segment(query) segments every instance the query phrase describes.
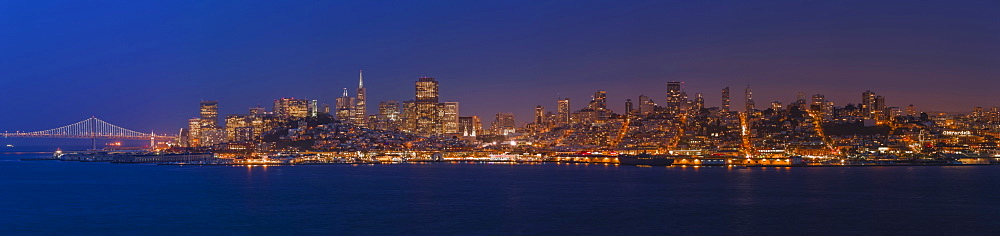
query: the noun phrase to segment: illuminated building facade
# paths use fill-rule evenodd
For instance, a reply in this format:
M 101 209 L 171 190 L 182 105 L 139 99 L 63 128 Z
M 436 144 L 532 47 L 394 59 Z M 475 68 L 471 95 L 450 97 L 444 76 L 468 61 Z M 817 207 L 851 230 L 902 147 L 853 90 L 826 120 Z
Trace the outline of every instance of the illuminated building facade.
M 678 115 L 682 110 L 681 106 L 685 99 L 682 97 L 682 93 L 681 88 L 682 83 L 674 81 L 667 83 L 666 106 L 666 112 L 671 115 Z
M 336 110 L 335 114 L 337 119 L 347 123 L 353 123 L 355 114 L 354 113 L 356 102 L 355 104 L 354 98 L 350 97 L 348 94 L 347 88 L 344 88 L 342 96 L 336 99 Z
M 570 124 L 570 115 L 571 113 L 570 100 L 569 98 L 565 98 L 557 101 L 557 107 L 558 111 L 557 116 L 558 123 L 563 124 Z
M 425 135 L 438 134 L 442 132 L 441 123 L 440 107 L 438 103 L 439 99 L 439 87 L 438 83 L 434 78 L 426 77 L 421 77 L 415 84 L 416 89 L 415 110 L 415 117 L 416 121 L 414 133 Z
M 589 108 L 595 110 L 607 110 L 607 96 L 606 91 L 601 90 L 603 91 L 596 91 L 589 105 Z
M 482 125 L 481 121 L 478 116 L 473 116 L 469 117 L 459 117 L 459 133 L 463 136 L 470 137 L 474 137 L 482 133 Z
M 200 116 L 201 122 L 200 126 L 203 127 L 213 128 L 218 127 L 218 101 L 202 101 L 200 104 Z
M 640 95 L 639 98 L 639 102 L 638 109 L 637 113 L 640 115 L 647 115 L 653 112 L 655 108 L 655 104 L 649 97 L 644 95 Z
M 497 113 L 495 119 L 492 124 L 493 134 L 498 135 L 508 135 L 516 132 L 515 122 L 513 113 Z
M 459 102 L 446 102 L 442 104 L 441 115 L 441 122 L 442 132 L 448 134 L 454 134 L 459 133 Z
M 352 123 L 362 127 L 366 127 L 367 116 L 366 93 L 366 88 L 364 88 L 362 71 L 359 71 L 359 84 L 357 90 L 357 96 L 355 100 L 354 109 L 354 115 Z
M 306 118 L 309 114 L 309 101 L 305 99 L 284 98 L 274 100 L 274 108 L 273 110 L 277 116 L 283 119 L 298 118 Z
M 722 106 L 721 108 L 723 112 L 729 112 L 730 110 L 730 100 L 731 102 L 730 95 L 730 89 L 729 87 L 725 87 L 722 91 Z

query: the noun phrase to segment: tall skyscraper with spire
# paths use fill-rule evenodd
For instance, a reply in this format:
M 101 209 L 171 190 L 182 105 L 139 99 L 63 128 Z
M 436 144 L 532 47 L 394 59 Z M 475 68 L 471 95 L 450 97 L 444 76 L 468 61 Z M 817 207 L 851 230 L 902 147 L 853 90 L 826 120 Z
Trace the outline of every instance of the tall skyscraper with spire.
M 353 118 L 354 124 L 362 127 L 366 127 L 367 121 L 366 94 L 366 90 L 363 84 L 363 71 L 359 70 L 359 85 L 357 89 L 357 94 L 355 108 L 355 113 Z

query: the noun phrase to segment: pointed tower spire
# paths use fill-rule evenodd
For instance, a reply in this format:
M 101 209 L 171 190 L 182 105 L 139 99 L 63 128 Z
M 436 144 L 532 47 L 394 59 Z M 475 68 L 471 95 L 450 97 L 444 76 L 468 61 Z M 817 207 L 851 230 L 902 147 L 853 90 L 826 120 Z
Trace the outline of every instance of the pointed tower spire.
M 359 70 L 359 88 L 363 88 L 364 87 L 363 84 L 363 70 Z

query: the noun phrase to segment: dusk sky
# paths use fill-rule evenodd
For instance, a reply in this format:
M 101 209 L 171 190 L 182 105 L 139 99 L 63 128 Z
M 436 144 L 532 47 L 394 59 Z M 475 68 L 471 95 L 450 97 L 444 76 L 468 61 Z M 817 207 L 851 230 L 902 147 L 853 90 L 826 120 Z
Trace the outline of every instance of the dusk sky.
M 0 1 L 0 94 L 4 102 L 0 130 L 37 130 L 53 128 L 95 116 L 133 130 L 173 133 L 186 125 L 186 119 L 197 116 L 199 100 L 219 100 L 221 114 L 247 113 L 247 108 L 260 104 L 270 109 L 273 99 L 284 97 L 311 98 L 331 105 L 346 86 L 354 96 L 358 71 L 364 69 L 370 112 L 376 112 L 379 100 L 413 100 L 415 79 L 426 75 L 440 80 L 442 101 L 460 101 L 462 116 L 479 115 L 487 126 L 497 112 L 515 112 L 518 123 L 527 122 L 536 104 L 554 112 L 557 97 L 571 97 L 574 109 L 583 108 L 595 90 L 607 90 L 611 110 L 622 111 L 624 101 L 644 94 L 663 104 L 667 81 L 684 81 L 687 94 L 704 93 L 708 106 L 719 106 L 721 88 L 731 86 L 734 107 L 742 109 L 743 88 L 750 83 L 759 108 L 773 101 L 791 102 L 799 91 L 824 94 L 838 106 L 859 102 L 865 89 L 885 96 L 889 107 L 913 104 L 923 111 L 970 111 L 974 106 L 1000 107 L 1000 1 L 577 1 Z

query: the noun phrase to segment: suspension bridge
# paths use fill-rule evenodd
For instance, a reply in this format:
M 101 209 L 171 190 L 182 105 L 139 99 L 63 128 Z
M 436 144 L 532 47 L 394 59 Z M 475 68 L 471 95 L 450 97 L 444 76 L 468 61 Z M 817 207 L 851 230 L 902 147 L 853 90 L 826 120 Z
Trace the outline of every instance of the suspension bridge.
M 82 121 L 56 128 L 46 130 L 30 132 L 22 132 L 18 131 L 13 133 L 5 131 L 2 135 L 6 138 L 12 137 L 15 138 L 19 137 L 34 138 L 72 138 L 95 139 L 137 140 L 164 140 L 176 138 L 175 136 L 158 134 L 151 132 L 147 133 L 130 130 L 104 121 L 95 117 L 92 117 Z

